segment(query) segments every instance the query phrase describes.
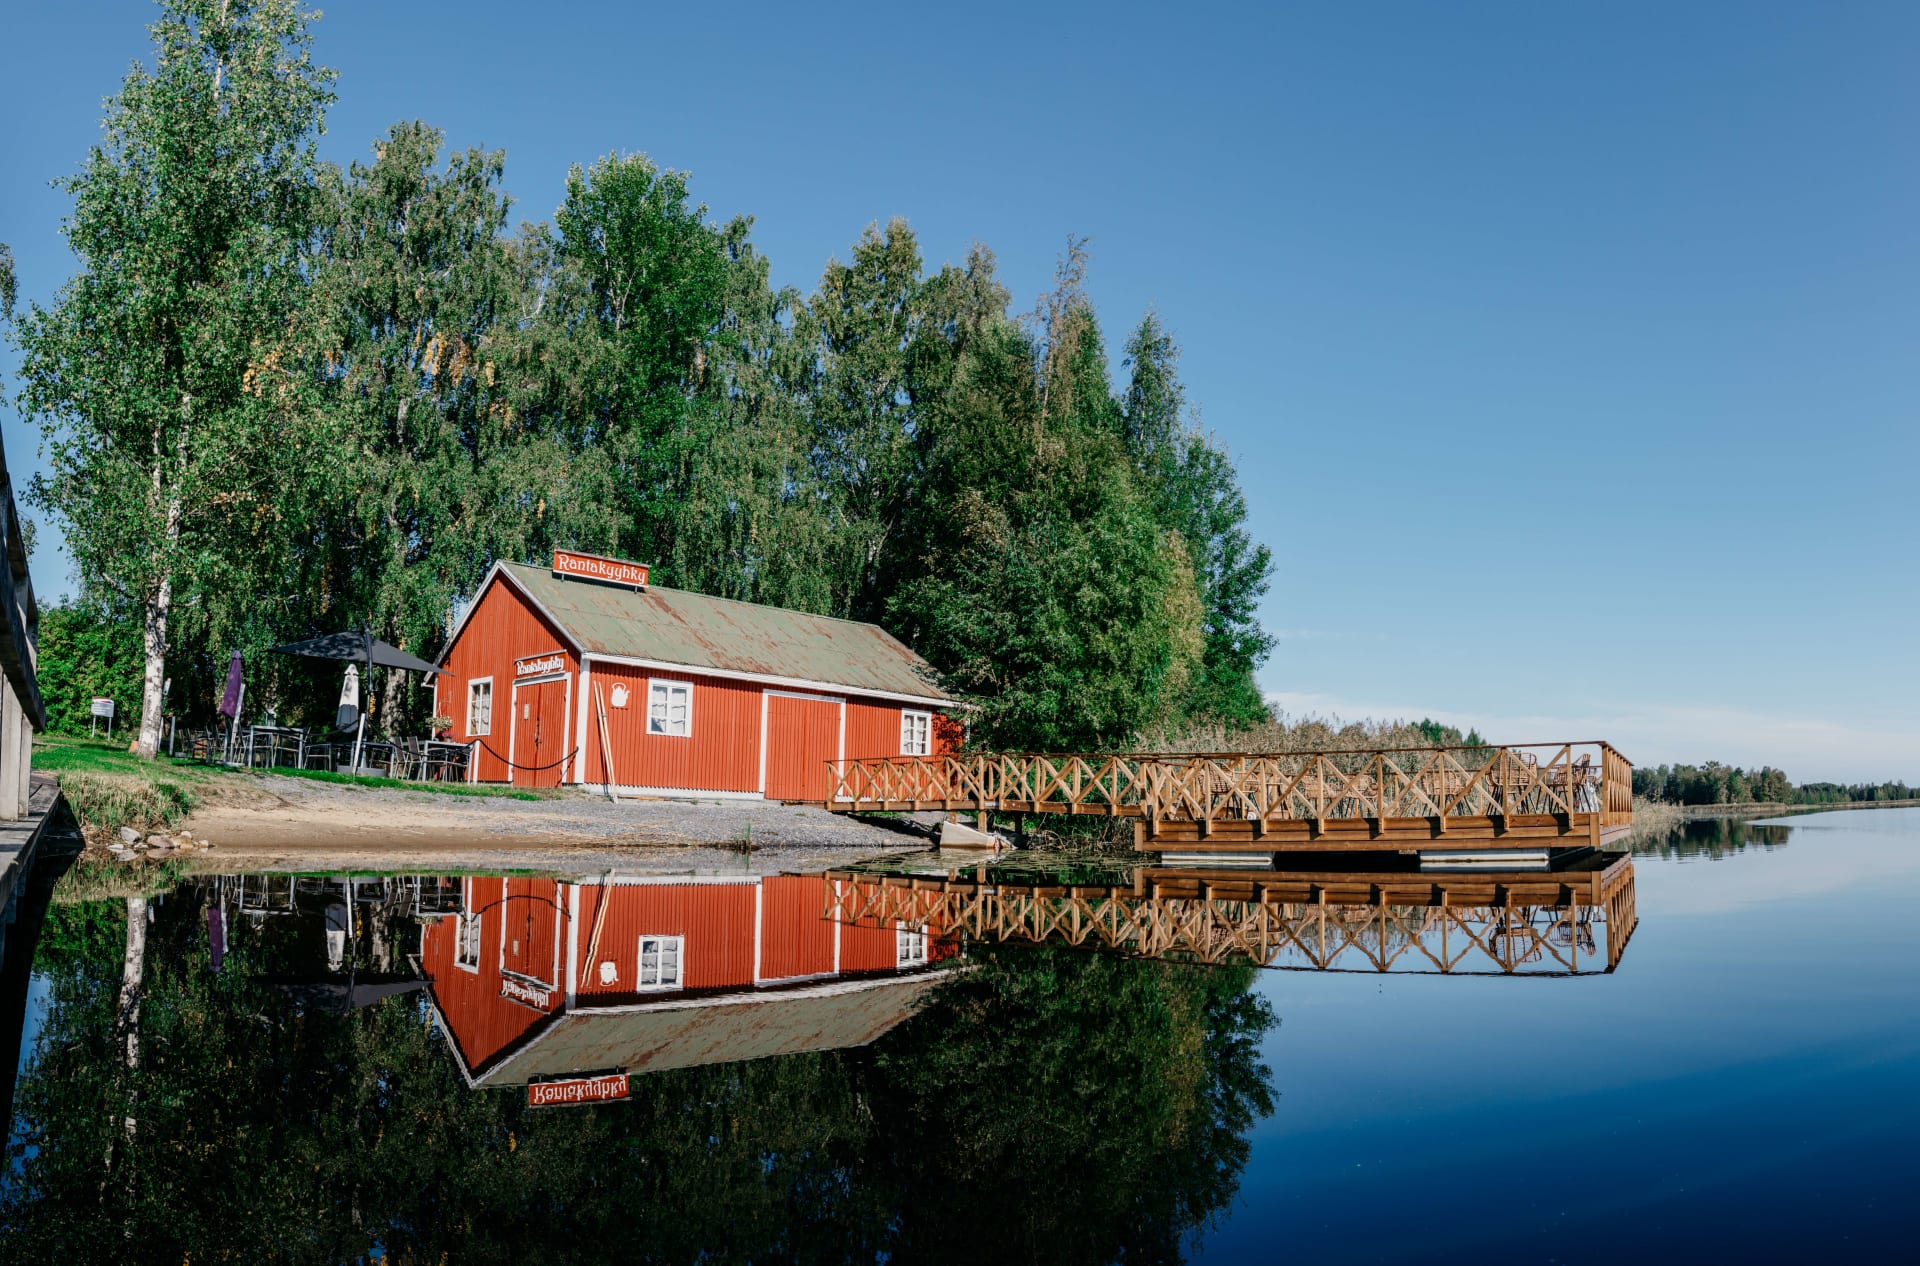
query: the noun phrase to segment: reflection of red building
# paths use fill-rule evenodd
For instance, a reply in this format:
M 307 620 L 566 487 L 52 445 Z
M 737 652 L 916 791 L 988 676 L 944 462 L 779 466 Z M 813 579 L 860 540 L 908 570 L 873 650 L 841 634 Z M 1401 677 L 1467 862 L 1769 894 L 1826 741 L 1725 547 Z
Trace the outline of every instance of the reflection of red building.
M 475 778 L 540 787 L 571 783 L 659 794 L 822 800 L 829 796 L 827 761 L 870 757 L 935 754 L 958 746 L 959 730 L 948 714 L 955 705 L 922 659 L 878 626 L 648 585 L 639 565 L 558 551 L 550 569 L 500 562 L 489 572 L 449 641 L 435 686 L 437 712 L 452 719 L 452 739 L 476 743 Z
M 829 880 L 819 876 L 780 876 L 731 880 L 634 879 L 605 884 L 518 877 L 465 878 L 462 912 L 431 924 L 422 937 L 421 965 L 464 1072 L 472 1085 L 513 1085 L 555 1076 L 618 1070 L 635 1072 L 864 1044 L 899 1023 L 938 974 L 926 969 L 956 952 L 938 928 L 847 926 L 825 919 Z

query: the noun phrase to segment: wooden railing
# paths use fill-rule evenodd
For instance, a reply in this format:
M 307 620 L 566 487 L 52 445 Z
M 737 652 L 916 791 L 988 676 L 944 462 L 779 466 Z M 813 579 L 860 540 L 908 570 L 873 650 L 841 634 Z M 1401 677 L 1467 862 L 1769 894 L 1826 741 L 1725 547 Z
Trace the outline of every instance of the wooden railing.
M 1361 819 L 1386 820 L 1475 818 L 1510 819 L 1524 815 L 1597 816 L 1608 827 L 1632 822 L 1631 764 L 1609 744 L 1597 742 L 1322 751 L 1305 753 L 1081 754 L 1007 753 L 861 759 L 831 762 L 829 809 L 945 809 L 1140 817 L 1151 823 Z
M 1400 875 L 1375 883 L 1265 881 L 1136 883 L 1136 887 L 1026 884 L 827 872 L 826 918 L 853 925 L 924 927 L 931 935 L 1099 948 L 1140 956 L 1323 971 L 1407 971 L 1455 974 L 1578 974 L 1614 970 L 1637 923 L 1631 858 L 1623 858 L 1591 876 L 1508 876 L 1510 883 Z

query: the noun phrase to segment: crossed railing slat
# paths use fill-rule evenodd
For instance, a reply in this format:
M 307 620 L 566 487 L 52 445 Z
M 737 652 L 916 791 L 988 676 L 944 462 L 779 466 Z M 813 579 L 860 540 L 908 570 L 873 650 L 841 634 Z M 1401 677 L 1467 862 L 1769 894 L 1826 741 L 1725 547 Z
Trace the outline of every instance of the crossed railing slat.
M 1637 922 L 1631 869 L 1612 881 L 1599 901 L 1403 905 L 1257 900 L 1200 896 L 1141 895 L 1116 888 L 924 884 L 842 873 L 827 885 L 825 917 L 848 924 L 921 926 L 933 934 L 985 940 L 1091 946 L 1139 956 L 1329 971 L 1427 971 L 1443 973 L 1566 974 L 1614 970 Z
M 1145 817 L 1154 821 L 1264 819 L 1509 817 L 1524 814 L 1600 813 L 1610 823 L 1631 821 L 1631 764 L 1608 744 L 1556 744 L 1264 754 L 1117 754 L 990 753 L 854 759 L 830 762 L 830 809 L 907 806 Z

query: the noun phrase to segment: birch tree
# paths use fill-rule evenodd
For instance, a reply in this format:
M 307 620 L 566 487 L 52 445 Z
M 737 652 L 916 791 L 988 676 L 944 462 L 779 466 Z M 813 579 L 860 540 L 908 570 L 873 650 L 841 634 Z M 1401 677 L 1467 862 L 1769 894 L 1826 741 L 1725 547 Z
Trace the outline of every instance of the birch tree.
M 298 433 L 303 376 L 290 361 L 288 327 L 303 287 L 301 264 L 317 195 L 315 145 L 333 76 L 308 56 L 308 18 L 292 0 L 165 0 L 153 26 L 154 65 L 135 65 L 107 108 L 103 137 L 76 174 L 58 183 L 75 201 L 64 231 L 81 267 L 48 309 L 34 305 L 20 321 L 21 407 L 42 426 L 48 472 L 34 482 L 32 499 L 60 522 L 83 585 L 106 585 L 141 614 L 144 667 L 139 751 L 151 757 L 159 745 L 172 620 L 203 584 L 242 584 L 279 518 L 277 501 L 300 493 L 299 463 L 316 459 L 318 446 Z

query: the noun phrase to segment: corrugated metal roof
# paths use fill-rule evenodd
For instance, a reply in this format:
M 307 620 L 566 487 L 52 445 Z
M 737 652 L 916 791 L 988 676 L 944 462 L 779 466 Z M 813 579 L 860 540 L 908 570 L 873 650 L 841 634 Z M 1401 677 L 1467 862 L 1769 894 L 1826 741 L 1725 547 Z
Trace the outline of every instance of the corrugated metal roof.
M 834 982 L 782 991 L 759 991 L 636 1006 L 579 1009 L 562 1013 L 544 1032 L 492 1070 L 474 1074 L 475 1086 L 523 1085 L 532 1080 L 617 1069 L 638 1073 L 861 1046 L 872 1042 L 908 1018 L 921 996 L 952 972 L 934 971 L 903 977 Z
M 851 689 L 950 700 L 926 662 L 879 626 L 655 586 L 642 591 L 552 574 L 551 570 L 508 562 L 502 566 L 577 641 L 582 651 L 666 662 L 691 668 L 834 684 Z

